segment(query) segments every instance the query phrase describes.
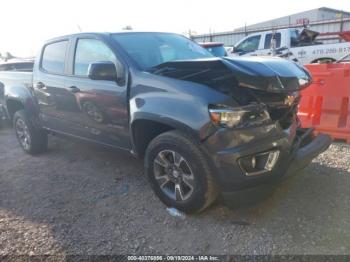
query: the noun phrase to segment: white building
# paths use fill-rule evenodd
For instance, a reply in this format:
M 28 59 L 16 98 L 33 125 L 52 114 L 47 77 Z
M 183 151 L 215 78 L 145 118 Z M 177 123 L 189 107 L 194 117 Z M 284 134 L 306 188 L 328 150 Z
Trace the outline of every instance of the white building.
M 197 35 L 191 37 L 198 42 L 222 42 L 228 46 L 232 46 L 245 36 L 256 32 L 282 28 L 295 27 L 301 27 L 305 24 L 308 24 L 310 29 L 321 33 L 320 37 L 330 42 L 338 41 L 337 37 L 334 33 L 345 31 L 350 31 L 350 12 L 333 9 L 325 7 L 311 10 L 263 22 L 235 29 L 234 31 Z

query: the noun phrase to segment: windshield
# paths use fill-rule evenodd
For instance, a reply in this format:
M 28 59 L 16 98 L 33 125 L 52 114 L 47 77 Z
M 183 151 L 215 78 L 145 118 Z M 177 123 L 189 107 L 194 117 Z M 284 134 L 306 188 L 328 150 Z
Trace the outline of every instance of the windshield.
M 261 40 L 261 35 L 256 35 L 247 38 L 240 43 L 235 47 L 235 52 L 253 52 L 259 48 L 260 38 Z
M 209 46 L 204 48 L 208 49 L 207 50 L 215 56 L 220 57 L 227 56 L 227 54 L 225 48 L 222 46 Z
M 187 60 L 213 57 L 212 54 L 191 40 L 183 36 L 169 33 L 122 33 L 118 34 L 113 34 L 112 37 L 126 52 L 144 71 L 148 69 L 169 61 L 180 60 Z

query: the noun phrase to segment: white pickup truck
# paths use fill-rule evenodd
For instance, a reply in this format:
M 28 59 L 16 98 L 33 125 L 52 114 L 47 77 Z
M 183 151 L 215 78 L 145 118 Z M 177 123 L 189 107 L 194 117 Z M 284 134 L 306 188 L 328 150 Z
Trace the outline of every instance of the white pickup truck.
M 282 29 L 274 31 L 268 31 L 251 34 L 244 38 L 234 46 L 230 56 L 258 56 L 275 55 L 293 60 L 303 64 L 322 62 L 333 62 L 350 53 L 350 42 L 345 42 L 329 44 L 324 44 L 315 40 L 319 33 L 306 29 Z

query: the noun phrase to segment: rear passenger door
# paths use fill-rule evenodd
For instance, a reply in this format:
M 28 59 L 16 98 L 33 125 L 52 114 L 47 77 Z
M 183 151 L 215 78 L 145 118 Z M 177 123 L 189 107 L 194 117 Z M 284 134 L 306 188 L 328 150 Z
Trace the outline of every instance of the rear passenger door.
M 69 111 L 76 110 L 76 104 L 73 97 L 68 97 L 64 95 L 65 91 L 64 89 L 65 83 L 66 60 L 69 44 L 69 39 L 63 39 L 48 43 L 42 49 L 39 65 L 34 69 L 33 76 L 33 87 L 40 109 L 40 114 L 43 121 L 43 125 L 48 128 L 56 130 L 58 129 L 63 130 L 66 128 L 62 122 Z
M 69 57 L 70 61 L 69 75 L 65 83 L 65 87 L 75 99 L 76 103 L 76 110 L 67 116 L 73 130 L 74 135 L 80 136 L 100 143 L 122 148 L 130 148 L 130 140 L 128 130 L 128 109 L 126 71 L 126 66 L 118 59 L 117 55 L 107 43 L 101 39 L 89 37 L 77 38 L 73 40 L 72 46 Z M 113 62 L 116 66 L 118 78 L 113 81 L 101 80 L 93 80 L 88 77 L 88 73 L 89 65 L 96 62 Z

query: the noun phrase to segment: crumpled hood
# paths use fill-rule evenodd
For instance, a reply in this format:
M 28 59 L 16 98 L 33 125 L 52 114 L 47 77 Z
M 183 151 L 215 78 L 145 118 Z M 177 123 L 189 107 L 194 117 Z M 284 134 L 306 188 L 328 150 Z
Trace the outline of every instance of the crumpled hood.
M 309 29 L 305 28 L 300 32 L 298 39 L 299 42 L 304 43 L 310 43 L 314 42 L 319 35 L 319 32 L 313 31 Z
M 307 86 L 311 83 L 312 79 L 309 73 L 304 68 L 293 62 L 281 58 L 265 57 L 240 57 L 228 58 L 214 58 L 191 60 L 172 61 L 161 64 L 153 68 L 151 73 L 187 81 L 192 81 L 198 83 L 207 85 L 215 88 L 218 85 L 234 85 L 240 88 L 250 88 L 268 92 L 281 93 L 290 93 L 303 88 Z

